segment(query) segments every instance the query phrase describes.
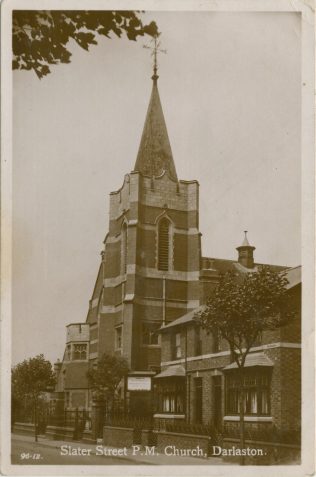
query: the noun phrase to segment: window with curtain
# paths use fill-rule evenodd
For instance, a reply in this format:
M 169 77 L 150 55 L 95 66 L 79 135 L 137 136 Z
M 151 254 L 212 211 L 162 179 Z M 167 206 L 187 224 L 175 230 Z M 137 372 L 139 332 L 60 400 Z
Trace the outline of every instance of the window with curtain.
M 168 413 L 177 414 L 184 414 L 185 392 L 185 384 L 184 379 L 180 378 L 173 378 L 174 382 L 169 381 L 164 383 L 160 383 L 155 387 L 156 405 L 156 412 Z
M 266 371 L 262 371 L 260 372 L 252 370 L 246 370 L 244 378 L 244 413 L 247 415 L 270 415 L 270 373 Z M 226 414 L 232 415 L 239 414 L 241 402 L 240 395 L 240 387 L 239 378 L 235 372 L 226 377 Z
M 172 358 L 173 360 L 181 358 L 182 354 L 181 349 L 181 333 L 179 332 L 172 334 L 171 343 L 171 352 Z
M 159 222 L 158 231 L 158 270 L 169 271 L 170 246 L 170 223 L 165 217 Z

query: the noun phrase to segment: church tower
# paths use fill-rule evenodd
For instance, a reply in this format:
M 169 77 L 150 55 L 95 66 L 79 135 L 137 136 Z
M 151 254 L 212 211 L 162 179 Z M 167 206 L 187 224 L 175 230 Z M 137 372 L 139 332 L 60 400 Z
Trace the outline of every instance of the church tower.
M 157 44 L 155 40 L 154 57 L 154 68 L 152 90 L 142 135 L 134 169 L 124 177 L 122 187 L 110 193 L 109 222 L 108 232 L 105 238 L 98 275 L 90 302 L 86 323 L 68 325 L 67 345 L 58 381 L 57 390 L 65 392 L 67 402 L 73 403 L 72 395 L 86 407 L 91 401 L 86 375 L 87 369 L 105 354 L 121 356 L 127 359 L 132 376 L 152 377 L 160 369 L 161 353 L 159 329 L 199 306 L 200 302 L 199 280 L 201 256 L 199 225 L 199 185 L 196 180 L 186 181 L 178 179 L 159 94 L 156 56 Z
M 199 186 L 197 181 L 183 181 L 178 179 L 159 95 L 157 68 L 155 62 L 151 96 L 134 170 L 125 176 L 122 187 L 110 194 L 110 208 L 109 231 L 105 239 L 99 276 L 91 302 L 87 321 L 90 325 L 90 359 L 99 358 L 103 353 L 123 355 L 128 361 L 131 369 L 137 371 L 157 371 L 160 365 L 160 347 L 158 329 L 195 308 L 199 305 L 200 237 L 199 230 Z

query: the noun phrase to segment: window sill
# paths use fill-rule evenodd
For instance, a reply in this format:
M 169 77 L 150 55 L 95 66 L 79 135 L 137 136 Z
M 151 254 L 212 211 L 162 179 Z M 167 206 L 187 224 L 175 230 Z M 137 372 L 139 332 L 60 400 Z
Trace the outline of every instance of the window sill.
M 141 347 L 144 348 L 159 348 L 162 346 L 159 344 L 142 344 Z
M 185 414 L 176 414 L 162 413 L 156 414 L 154 414 L 153 418 L 158 418 L 175 419 L 185 419 Z
M 272 422 L 273 418 L 270 416 L 244 416 L 244 421 L 247 422 Z M 231 416 L 227 415 L 229 416 L 224 416 L 224 421 L 240 421 L 240 416 L 236 415 Z

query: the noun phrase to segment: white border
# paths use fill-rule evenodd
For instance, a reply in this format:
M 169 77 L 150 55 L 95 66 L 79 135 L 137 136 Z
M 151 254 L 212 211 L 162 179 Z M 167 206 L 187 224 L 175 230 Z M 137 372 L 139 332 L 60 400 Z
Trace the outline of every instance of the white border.
M 3 0 L 1 12 L 1 38 L 3 47 L 1 60 L 2 72 L 2 142 L 1 146 L 2 158 L 1 190 L 2 194 L 1 243 L 1 318 L 2 322 L 1 345 L 2 366 L 1 381 L 1 431 L 2 473 L 9 475 L 96 475 L 118 476 L 123 474 L 143 476 L 156 475 L 189 476 L 198 471 L 200 476 L 232 474 L 253 476 L 255 468 L 256 475 L 261 476 L 272 474 L 297 476 L 310 475 L 314 472 L 314 424 L 315 420 L 314 375 L 314 240 L 315 233 L 314 222 L 314 65 L 314 1 L 307 0 L 201 0 L 106 0 Z M 10 452 L 10 392 L 11 294 L 12 218 L 12 82 L 11 59 L 11 11 L 18 8 L 26 9 L 132 9 L 158 11 L 194 10 L 205 11 L 271 11 L 275 12 L 297 11 L 302 13 L 302 85 L 302 172 L 302 255 L 303 275 L 302 386 L 303 397 L 302 420 L 303 435 L 302 446 L 302 464 L 298 466 L 249 466 L 245 467 L 233 466 L 189 466 L 131 466 L 11 466 L 9 460 Z

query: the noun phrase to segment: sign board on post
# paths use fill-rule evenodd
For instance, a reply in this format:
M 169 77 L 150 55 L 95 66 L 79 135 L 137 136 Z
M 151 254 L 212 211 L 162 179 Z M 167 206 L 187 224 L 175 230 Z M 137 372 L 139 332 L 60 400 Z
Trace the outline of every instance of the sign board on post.
M 151 377 L 128 376 L 127 381 L 127 390 L 130 391 L 151 391 Z

